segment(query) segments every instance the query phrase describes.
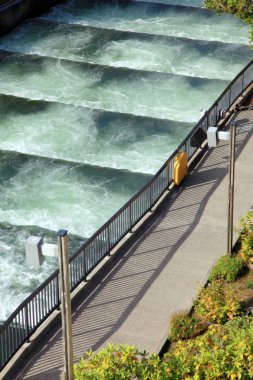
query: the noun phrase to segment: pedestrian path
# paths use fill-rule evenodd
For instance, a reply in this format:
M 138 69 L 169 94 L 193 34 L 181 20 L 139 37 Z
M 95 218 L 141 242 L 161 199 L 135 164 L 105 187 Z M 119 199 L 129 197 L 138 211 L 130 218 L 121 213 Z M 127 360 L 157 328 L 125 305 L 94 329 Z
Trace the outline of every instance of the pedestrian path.
M 227 198 L 228 193 L 227 170 L 229 150 L 228 143 L 220 142 L 217 148 L 208 150 L 201 160 L 174 195 L 163 202 L 160 212 L 154 214 L 134 242 L 126 249 L 113 256 L 114 265 L 96 277 L 88 292 L 85 285 L 73 307 L 73 340 L 75 362 L 87 350 L 91 348 L 97 350 L 110 342 L 117 344 L 123 343 L 134 344 L 140 349 L 145 349 L 150 352 L 159 352 L 167 338 L 168 320 L 174 312 L 191 307 L 192 301 L 196 296 L 198 285 L 205 282 L 212 265 L 226 250 L 227 212 Z M 253 111 L 243 111 L 236 117 L 244 127 L 238 128 L 236 149 L 237 153 L 235 183 L 235 225 L 239 219 L 253 205 L 253 164 L 252 160 L 253 142 L 253 126 L 247 123 L 253 122 Z M 63 366 L 61 327 L 57 325 L 45 335 L 42 341 L 33 349 L 16 376 L 12 375 L 12 380 L 30 379 L 43 380 L 59 379 Z

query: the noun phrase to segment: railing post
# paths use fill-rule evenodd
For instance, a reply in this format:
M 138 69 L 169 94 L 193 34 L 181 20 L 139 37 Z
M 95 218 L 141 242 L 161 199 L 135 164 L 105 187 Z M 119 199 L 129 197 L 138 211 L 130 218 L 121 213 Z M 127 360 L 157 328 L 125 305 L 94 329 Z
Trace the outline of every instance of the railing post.
M 67 230 L 60 230 L 58 233 L 59 262 L 60 270 L 61 299 L 62 317 L 63 346 L 64 350 L 64 380 L 74 380 L 73 367 L 73 354 L 72 331 L 71 306 L 70 290 L 69 277 L 69 260 L 67 250 Z

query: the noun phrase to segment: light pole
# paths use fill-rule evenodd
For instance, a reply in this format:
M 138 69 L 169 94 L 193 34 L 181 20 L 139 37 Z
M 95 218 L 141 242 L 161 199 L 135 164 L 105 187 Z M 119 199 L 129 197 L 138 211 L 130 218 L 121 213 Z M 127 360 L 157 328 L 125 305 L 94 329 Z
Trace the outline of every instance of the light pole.
M 73 371 L 73 354 L 72 331 L 71 304 L 70 292 L 69 279 L 69 262 L 67 250 L 67 230 L 60 230 L 57 235 L 58 237 L 59 263 L 61 298 L 62 327 L 63 337 L 64 361 L 64 380 L 73 380 L 74 376 Z
M 233 241 L 233 225 L 234 203 L 234 191 L 235 169 L 235 155 L 236 135 L 236 131 L 237 123 L 234 119 L 230 121 L 230 144 L 229 167 L 229 178 L 228 201 L 228 219 L 227 242 L 227 253 L 230 257 L 232 255 Z M 243 111 L 252 110 L 253 106 L 251 105 L 236 105 L 233 111 L 234 113 Z
M 228 227 L 227 234 L 227 254 L 232 257 L 233 237 L 233 221 L 234 199 L 234 190 L 235 168 L 235 155 L 236 133 L 236 121 L 231 119 L 230 124 L 230 143 L 229 166 L 229 175 L 228 198 L 228 222 L 227 229 Z
M 228 208 L 227 231 L 227 253 L 230 257 L 232 255 L 233 237 L 233 219 L 234 197 L 234 185 L 235 163 L 235 152 L 236 130 L 236 124 L 235 120 L 230 120 L 230 132 L 226 131 L 218 131 L 218 127 L 210 126 L 207 131 L 208 147 L 217 147 L 219 140 L 230 140 L 229 164 L 229 168 L 228 172 L 229 176 L 228 197 Z
M 233 225 L 234 203 L 234 193 L 235 171 L 235 156 L 236 134 L 236 128 L 239 123 L 235 120 L 235 116 L 230 122 L 230 132 L 220 132 L 217 127 L 211 126 L 208 129 L 207 133 L 208 147 L 217 147 L 218 140 L 230 140 L 229 165 L 229 171 L 228 200 L 228 209 L 227 232 L 227 253 L 230 257 L 232 255 L 233 241 Z M 243 111 L 253 110 L 253 104 L 247 105 L 237 105 L 230 111 L 230 115 Z M 220 110 L 220 117 L 223 119 L 226 113 L 224 110 Z M 253 127 L 252 123 L 248 123 L 252 125 Z

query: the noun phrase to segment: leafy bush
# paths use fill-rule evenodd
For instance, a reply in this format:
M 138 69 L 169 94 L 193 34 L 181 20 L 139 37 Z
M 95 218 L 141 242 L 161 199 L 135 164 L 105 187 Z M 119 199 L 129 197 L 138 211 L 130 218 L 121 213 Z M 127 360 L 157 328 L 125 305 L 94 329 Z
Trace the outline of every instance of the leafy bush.
M 237 230 L 240 235 L 241 245 L 240 253 L 243 258 L 249 263 L 253 263 L 253 211 L 250 211 L 242 218 L 240 222 L 239 227 Z
M 232 282 L 234 281 L 244 272 L 245 268 L 245 263 L 243 259 L 239 257 L 236 257 L 222 256 L 213 268 L 209 276 L 209 281 L 212 281 L 216 279 L 220 279 L 228 282 Z
M 253 289 L 253 280 L 249 280 L 251 281 L 248 281 L 247 286 L 247 288 L 252 289 Z
M 207 329 L 207 324 L 202 321 L 198 318 L 187 315 L 189 314 L 185 311 L 175 313 L 172 317 L 170 321 L 170 329 L 169 338 L 171 341 L 175 341 L 183 339 L 187 339 L 192 338 L 198 335 L 203 332 Z
M 206 288 L 202 289 L 195 304 L 195 310 L 197 314 L 198 314 L 210 322 L 217 323 L 224 323 L 228 320 L 231 319 L 240 314 L 240 303 L 237 298 L 237 294 L 230 285 L 223 282 L 219 280 L 216 280 L 208 284 Z
M 99 352 L 95 353 L 91 351 L 86 354 L 75 367 L 75 380 L 139 380 L 181 380 L 183 379 L 194 380 L 210 379 L 215 380 L 235 380 L 240 379 L 249 380 L 253 378 L 253 317 L 238 317 L 223 325 L 211 325 L 208 329 L 206 333 L 194 339 L 178 342 L 175 347 L 172 353 L 165 354 L 162 360 L 156 355 L 148 356 L 147 352 L 141 352 L 135 347 L 127 345 L 123 346 L 115 346 L 110 344 Z
M 240 316 L 228 321 L 225 325 L 228 330 L 229 328 L 229 334 L 232 335 L 235 333 L 236 334 L 239 329 L 247 330 L 250 329 L 251 326 L 253 322 L 253 318 L 252 316 L 248 317 Z
M 156 379 L 158 380 L 163 378 L 158 376 L 160 376 L 162 369 L 160 366 L 160 360 L 157 354 L 153 354 L 150 358 L 146 352 L 140 352 L 136 347 L 127 345 L 116 346 L 109 343 L 104 349 L 97 353 L 90 351 L 86 353 L 84 358 L 81 359 L 74 369 L 74 376 L 75 380 L 114 380 L 131 379 L 135 380 L 139 379 L 144 380 Z
M 236 318 L 225 325 L 212 325 L 205 334 L 192 340 L 178 342 L 174 351 L 165 355 L 163 364 L 166 368 L 167 379 L 193 379 L 191 380 L 210 379 L 214 380 L 219 379 L 225 380 L 227 379 L 234 380 L 240 379 L 249 380 L 253 378 L 253 317 Z

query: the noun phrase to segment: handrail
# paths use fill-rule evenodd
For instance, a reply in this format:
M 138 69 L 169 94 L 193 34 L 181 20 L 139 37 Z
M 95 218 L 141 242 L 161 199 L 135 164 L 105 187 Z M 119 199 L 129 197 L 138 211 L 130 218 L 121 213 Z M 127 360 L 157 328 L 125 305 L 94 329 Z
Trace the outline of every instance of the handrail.
M 97 231 L 82 245 L 70 259 L 70 287 L 72 292 L 101 261 L 132 229 L 155 204 L 167 189 L 173 181 L 173 171 L 176 154 L 180 151 L 186 151 L 189 161 L 202 144 L 203 140 L 198 138 L 200 131 L 202 136 L 206 136 L 207 130 L 209 126 L 216 125 L 220 118 L 220 109 L 228 111 L 231 106 L 242 93 L 253 81 L 253 59 L 233 80 L 194 127 L 148 183 L 141 189 L 124 205 Z M 17 351 L 30 337 L 34 332 L 60 304 L 59 291 L 59 271 L 57 270 L 32 293 L 11 315 L 0 328 L 0 372 Z

